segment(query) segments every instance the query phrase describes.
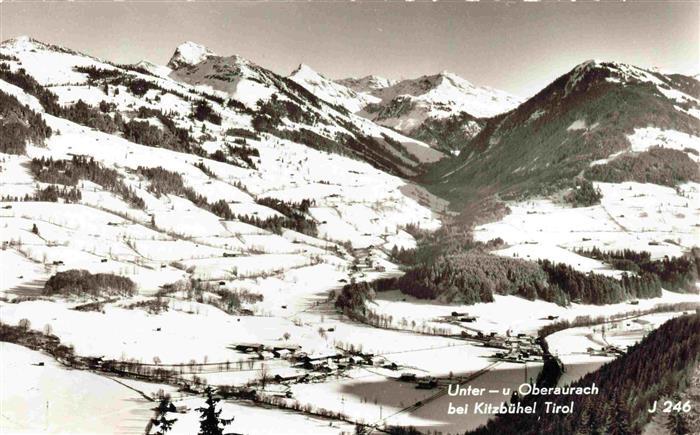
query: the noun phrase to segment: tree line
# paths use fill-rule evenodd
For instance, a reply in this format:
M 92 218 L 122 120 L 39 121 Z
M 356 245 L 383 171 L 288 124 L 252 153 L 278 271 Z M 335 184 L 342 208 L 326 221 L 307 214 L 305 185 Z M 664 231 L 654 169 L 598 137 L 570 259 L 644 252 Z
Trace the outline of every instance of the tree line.
M 113 169 L 104 167 L 92 157 L 78 156 L 73 156 L 71 160 L 54 160 L 50 158 L 35 158 L 29 163 L 30 171 L 38 181 L 53 184 L 59 184 L 67 186 L 77 186 L 79 180 L 84 179 L 99 185 L 120 197 L 131 206 L 141 209 L 145 209 L 145 202 L 128 186 L 124 183 L 122 175 Z
M 131 279 L 113 274 L 109 273 L 101 273 L 93 274 L 85 270 L 72 269 L 64 272 L 58 272 L 49 278 L 45 284 L 42 293 L 47 296 L 56 295 L 60 295 L 67 296 L 71 295 L 99 297 L 102 296 L 117 296 L 122 295 L 131 296 L 135 294 L 137 289 L 136 285 Z
M 0 197 L 0 201 L 5 202 L 28 202 L 32 201 L 49 202 L 58 202 L 61 198 L 67 203 L 78 203 L 82 198 L 82 194 L 80 189 L 76 187 L 62 187 L 54 185 L 50 185 L 46 187 L 37 189 L 32 195 L 28 193 L 23 196 L 11 195 L 5 195 Z
M 49 138 L 52 134 L 52 130 L 44 121 L 41 116 L 25 105 L 20 103 L 15 97 L 0 91 L 0 152 L 10 154 L 24 154 L 28 143 L 39 145 L 43 145 L 45 139 Z
M 667 290 L 681 292 L 691 292 L 695 290 L 695 283 L 698 279 L 698 271 L 700 267 L 700 248 L 694 247 L 687 254 L 677 257 L 665 257 L 659 260 L 652 260 L 649 252 L 643 251 L 639 252 L 628 249 L 613 251 L 603 251 L 594 247 L 590 249 L 580 249 L 576 252 L 584 256 L 602 261 L 611 265 L 616 269 L 630 271 L 637 274 L 651 274 L 659 280 L 661 286 Z
M 563 291 L 569 300 L 579 303 L 602 305 L 616 303 L 630 299 L 661 297 L 661 283 L 657 276 L 647 273 L 640 274 L 636 276 L 623 273 L 620 280 L 611 277 L 591 272 L 583 273 L 566 264 L 560 263 L 554 263 L 548 260 L 539 260 L 538 264 L 547 275 L 549 283 Z
M 156 195 L 170 194 L 186 198 L 198 207 L 205 209 L 225 220 L 232 220 L 237 219 L 243 222 L 280 234 L 284 227 L 305 234 L 315 236 L 317 232 L 317 226 L 315 221 L 306 217 L 300 210 L 307 210 L 311 203 L 307 200 L 303 200 L 299 203 L 291 203 L 269 198 L 260 198 L 261 204 L 274 206 L 290 214 L 283 216 L 274 216 L 263 219 L 256 216 L 244 215 L 234 215 L 226 201 L 222 199 L 212 203 L 189 187 L 185 185 L 182 176 L 178 173 L 173 172 L 160 167 L 152 167 L 148 168 L 139 166 L 136 172 L 150 181 L 148 189 Z
M 493 301 L 493 295 L 515 295 L 530 300 L 539 299 L 565 306 L 572 302 L 598 305 L 616 303 L 631 299 L 659 297 L 666 278 L 674 282 L 695 283 L 693 273 L 679 274 L 678 270 L 694 270 L 695 264 L 684 259 L 664 260 L 649 263 L 639 274 L 623 273 L 619 279 L 591 272 L 583 273 L 566 264 L 542 260 L 535 262 L 490 254 L 477 248 L 460 254 L 441 255 L 434 259 L 409 267 L 401 277 L 377 280 L 370 284 L 375 291 L 398 289 L 403 293 L 422 299 L 437 299 L 446 303 L 470 304 Z M 345 309 L 346 302 L 352 302 L 350 307 L 354 309 L 357 299 L 343 297 L 338 308 Z M 355 291 L 361 296 L 367 293 L 355 284 L 345 286 L 348 292 Z
M 147 146 L 159 147 L 205 156 L 206 154 L 197 143 L 188 130 L 177 126 L 172 120 L 172 116 L 157 109 L 142 107 L 136 110 L 137 117 L 156 117 L 164 127 L 163 129 L 148 122 L 136 120 L 125 121 L 119 112 L 108 113 L 114 109 L 114 105 L 103 101 L 96 108 L 80 100 L 71 105 L 64 107 L 60 105 L 55 94 L 41 85 L 23 69 L 12 72 L 6 64 L 0 62 L 0 78 L 23 89 L 27 93 L 36 97 L 47 113 L 110 134 L 120 132 L 127 140 Z M 111 78 L 115 84 L 124 84 L 135 96 L 143 96 L 149 89 L 155 89 L 176 94 L 189 101 L 191 97 L 172 90 L 167 90 L 150 81 L 138 78 L 125 77 L 117 70 L 105 70 L 90 66 L 91 67 L 76 67 L 76 71 L 86 73 L 93 80 Z M 199 98 L 193 107 L 192 119 L 197 114 L 213 119 L 211 105 Z M 109 85 L 105 81 L 103 84 L 105 92 L 109 94 Z M 113 91 L 118 94 L 118 87 Z
M 698 153 L 689 147 L 683 151 L 658 147 L 653 147 L 648 150 L 634 155 L 622 155 L 604 164 L 596 165 L 586 169 L 585 174 L 588 178 L 599 181 L 613 183 L 620 183 L 626 181 L 634 181 L 642 183 L 650 183 L 672 187 L 688 181 L 700 181 L 700 176 L 696 163 L 689 157 L 689 153 Z

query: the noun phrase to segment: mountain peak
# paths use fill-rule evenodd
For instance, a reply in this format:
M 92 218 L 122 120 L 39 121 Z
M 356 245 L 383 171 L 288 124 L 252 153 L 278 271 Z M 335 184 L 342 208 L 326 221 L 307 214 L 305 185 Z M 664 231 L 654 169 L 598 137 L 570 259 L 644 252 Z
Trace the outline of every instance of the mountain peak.
M 633 65 L 614 61 L 603 61 L 592 59 L 581 63 L 575 67 L 568 74 L 568 79 L 565 86 L 565 95 L 569 94 L 581 84 L 588 86 L 592 83 L 602 80 L 612 83 L 624 84 L 642 82 L 651 83 L 657 85 L 664 83 L 656 76 L 660 73 L 651 69 L 647 69 Z
M 178 46 L 167 65 L 169 68 L 176 69 L 186 65 L 195 65 L 212 56 L 218 56 L 213 51 L 202 45 L 191 41 L 186 41 Z
M 63 46 L 45 43 L 27 35 L 20 35 L 0 42 L 0 47 L 7 52 L 19 55 L 24 53 L 28 53 L 46 51 L 83 56 L 98 60 L 100 60 L 93 56 L 67 48 Z
M 291 78 L 316 79 L 322 77 L 318 72 L 308 65 L 301 62 L 298 66 L 290 75 Z
M 460 76 L 454 73 L 445 70 L 432 77 L 436 78 L 435 83 L 436 86 L 443 83 L 447 83 L 460 88 L 465 89 L 469 89 L 475 87 L 472 83 Z
M 172 71 L 168 66 L 159 65 L 144 59 L 134 65 L 141 68 L 142 68 L 158 76 L 165 77 L 169 75 Z
M 3 48 L 12 49 L 19 51 L 23 51 L 38 48 L 45 48 L 49 46 L 27 35 L 21 35 L 16 37 L 11 38 L 4 41 L 0 44 Z
M 575 72 L 580 72 L 594 70 L 605 70 L 620 73 L 643 72 L 647 73 L 652 72 L 661 72 L 656 68 L 644 68 L 629 64 L 616 61 L 594 59 L 590 59 L 579 64 L 572 70 Z
M 456 74 L 451 72 L 447 70 L 442 70 L 438 75 L 439 77 L 443 77 L 445 78 L 466 81 L 466 80 Z
M 302 63 L 293 71 L 289 78 L 314 94 L 321 99 L 332 104 L 343 107 L 352 113 L 358 112 L 368 104 L 378 102 L 378 98 L 368 94 L 360 93 L 341 83 L 331 80 L 317 72 L 309 66 Z
M 7 43 L 17 43 L 22 42 L 26 43 L 29 42 L 34 41 L 34 39 L 27 35 L 20 35 L 15 37 L 7 39 L 8 40 L 3 41 L 3 45 Z

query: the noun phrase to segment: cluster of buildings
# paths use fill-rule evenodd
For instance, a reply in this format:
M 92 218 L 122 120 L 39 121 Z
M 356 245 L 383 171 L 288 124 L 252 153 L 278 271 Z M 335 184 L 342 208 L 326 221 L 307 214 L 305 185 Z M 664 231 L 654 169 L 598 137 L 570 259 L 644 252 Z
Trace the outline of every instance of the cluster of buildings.
M 419 377 L 414 373 L 403 373 L 399 376 L 398 380 L 402 382 L 408 382 L 415 383 L 416 389 L 432 389 L 437 387 L 438 383 L 437 378 L 429 376 L 423 377 Z
M 589 355 L 596 356 L 617 357 L 625 354 L 625 350 L 618 346 L 610 345 L 606 345 L 600 349 L 596 349 L 589 347 L 587 351 Z
M 394 363 L 387 362 L 383 357 L 368 353 L 356 352 L 342 353 L 333 351 L 310 354 L 301 351 L 301 346 L 293 344 L 280 344 L 266 345 L 259 343 L 239 343 L 230 347 L 240 352 L 253 355 L 260 360 L 283 359 L 289 360 L 295 367 L 323 374 L 328 374 L 359 366 L 381 367 L 393 370 L 398 370 L 398 366 Z
M 273 359 L 277 358 L 282 359 L 288 359 L 292 358 L 299 353 L 301 346 L 294 344 L 282 344 L 266 345 L 259 343 L 241 343 L 232 346 L 231 348 L 246 354 L 255 354 L 258 359 L 265 360 Z
M 345 354 L 339 353 L 317 354 L 308 355 L 303 353 L 294 357 L 298 367 L 303 368 L 307 370 L 324 373 L 332 373 L 358 366 L 370 366 L 375 367 L 379 366 L 395 370 L 399 367 L 393 363 L 387 363 L 384 358 L 367 353 L 355 352 L 357 353 Z
M 486 338 L 484 342 L 484 346 L 502 349 L 501 351 L 495 353 L 494 357 L 500 360 L 509 362 L 522 363 L 533 361 L 538 361 L 542 359 L 544 352 L 541 346 L 537 343 L 536 338 L 525 334 L 519 334 L 516 336 L 503 336 L 493 335 Z

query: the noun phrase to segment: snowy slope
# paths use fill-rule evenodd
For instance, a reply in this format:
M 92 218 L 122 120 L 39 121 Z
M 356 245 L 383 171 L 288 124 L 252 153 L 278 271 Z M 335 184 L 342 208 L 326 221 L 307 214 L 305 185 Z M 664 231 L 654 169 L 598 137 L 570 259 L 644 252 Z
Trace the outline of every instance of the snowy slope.
M 146 60 L 143 60 L 134 65 L 137 67 L 142 68 L 154 75 L 163 77 L 167 77 L 172 71 L 172 69 L 166 66 L 162 65 L 158 65 Z
M 416 175 L 415 168 L 417 164 L 437 161 L 444 157 L 443 153 L 418 140 L 413 139 L 352 114 L 348 107 L 357 108 L 363 100 L 369 101 L 372 97 L 365 97 L 341 86 L 336 85 L 304 66 L 291 78 L 282 77 L 248 60 L 236 55 L 224 57 L 208 54 L 196 63 L 175 69 L 169 77 L 209 92 L 214 92 L 240 102 L 253 111 L 259 110 L 264 104 L 284 104 L 288 111 L 296 111 L 296 116 L 288 116 L 277 128 L 296 131 L 306 129 L 331 140 L 337 140 L 338 134 L 355 138 L 361 143 L 361 150 L 355 149 L 363 159 L 377 164 L 384 169 L 390 169 L 406 175 Z M 385 135 L 396 141 L 393 145 L 386 140 Z M 174 58 L 180 56 L 176 51 Z M 313 89 L 311 93 L 307 86 Z
M 39 111 L 54 134 L 41 145 L 27 147 L 26 155 L 1 155 L 0 188 L 3 196 L 24 197 L 48 185 L 36 182 L 27 167 L 32 158 L 71 159 L 73 155 L 86 156 L 115 171 L 144 203 L 144 208 L 135 208 L 111 191 L 84 179 L 76 185 L 83 197 L 76 203 L 23 201 L 11 203 L 1 215 L 4 227 L 1 240 L 12 248 L 3 257 L 3 269 L 10 273 L 0 290 L 11 296 L 40 294 L 44 281 L 54 273 L 71 269 L 86 269 L 93 273 L 113 273 L 132 278 L 142 295 L 152 295 L 163 285 L 190 276 L 212 281 L 224 279 L 229 287 L 266 295 L 264 300 L 249 307 L 258 312 L 280 311 L 280 300 L 293 300 L 310 289 L 297 283 L 313 281 L 316 286 L 330 287 L 354 273 L 349 268 L 353 249 L 365 250 L 371 245 L 382 246 L 398 239 L 410 244 L 413 238 L 400 229 L 412 223 L 428 229 L 438 228 L 445 203 L 416 185 L 382 171 L 361 160 L 322 151 L 266 133 L 256 134 L 251 130 L 250 114 L 220 104 L 189 84 L 119 68 L 105 62 L 27 39 L 7 42 L 0 47 L 1 54 L 16 59 L 7 62 L 13 72 L 25 67 L 31 75 L 38 74 L 57 96 L 59 105 L 69 106 L 80 100 L 92 105 L 107 104 L 111 115 L 136 120 L 134 110 L 139 107 L 165 112 L 175 125 L 192 133 L 195 146 L 200 146 L 204 156 L 136 143 L 117 133 L 102 132 L 47 113 L 37 99 L 18 87 L 0 80 L 0 89 Z M 260 198 L 274 198 L 294 204 L 305 200 L 312 204 L 305 218 L 316 223 L 319 232 L 313 237 L 284 228 L 280 235 L 237 219 L 226 221 L 185 198 L 172 195 L 155 195 L 149 188 L 150 183 L 137 169 L 157 167 L 180 175 L 186 186 L 211 203 L 222 200 L 234 216 L 251 216 L 262 220 L 282 217 L 281 213 L 256 202 Z M 232 142 L 229 127 L 248 131 L 244 146 L 255 151 L 254 168 L 240 161 L 221 162 L 207 157 L 206 153 L 225 150 Z M 203 97 L 222 118 L 221 125 L 191 118 L 192 102 Z M 86 73 L 76 71 L 75 66 L 92 66 L 117 73 L 120 81 L 98 86 Z M 140 96 L 132 92 L 124 82 L 138 79 L 160 86 Z M 360 117 L 356 124 L 369 130 L 385 131 Z M 28 231 L 36 224 L 40 236 Z M 69 84 L 63 80 L 73 74 Z
M 318 97 L 330 103 L 343 107 L 353 113 L 358 112 L 367 105 L 371 103 L 377 103 L 381 100 L 377 97 L 364 93 L 357 92 L 349 88 L 335 82 L 323 76 L 315 71 L 307 65 L 301 64 L 298 68 L 293 71 L 289 78 L 301 85 Z
M 110 70 L 115 67 L 99 59 L 64 48 L 37 41 L 27 36 L 21 36 L 1 42 L 0 47 L 0 52 L 6 55 L 21 56 L 21 66 L 41 84 L 46 85 L 65 84 L 84 81 L 84 75 L 74 71 L 73 67 L 79 66 L 84 67 L 93 66 Z M 10 62 L 11 68 L 14 62 Z
M 489 117 L 506 112 L 514 108 L 520 103 L 520 99 L 505 92 L 491 88 L 476 86 L 455 74 L 445 71 L 439 74 L 401 81 L 391 86 L 376 90 L 372 94 L 380 98 L 385 106 L 391 101 L 399 97 L 406 97 L 413 103 L 424 111 L 426 117 L 441 118 L 462 112 L 466 112 L 475 117 Z
M 350 113 L 339 107 L 327 104 L 293 82 L 238 56 L 220 57 L 199 44 L 186 43 L 178 47 L 166 68 L 146 62 L 123 68 L 102 60 L 64 48 L 42 43 L 27 37 L 20 37 L 2 43 L 0 50 L 4 55 L 21 58 L 21 62 L 7 61 L 11 70 L 24 69 L 41 84 L 53 86 L 52 90 L 63 104 L 76 102 L 80 99 L 92 105 L 105 101 L 116 104 L 120 114 L 128 119 L 131 112 L 141 106 L 176 113 L 175 124 L 182 125 L 191 112 L 192 98 L 201 99 L 198 95 L 205 97 L 222 118 L 221 132 L 230 128 L 251 129 L 254 118 L 262 116 L 258 102 L 269 102 L 273 95 L 302 117 L 298 119 L 291 115 L 279 121 L 272 127 L 284 137 L 301 132 L 306 136 L 317 135 L 335 144 L 336 149 L 348 148 L 351 154 L 380 168 L 397 174 L 411 176 L 416 175 L 420 164 L 441 159 L 445 155 L 422 142 L 405 136 Z M 94 80 L 75 68 L 91 68 L 113 72 L 122 79 L 116 85 L 120 94 L 106 95 L 84 86 Z M 121 92 L 129 82 L 135 79 L 144 80 L 170 93 L 150 91 L 142 98 L 135 98 L 129 93 Z M 217 125 L 208 125 L 212 129 L 218 129 Z
M 153 402 L 146 400 L 138 391 L 151 395 L 160 388 L 174 392 L 174 388 L 163 385 L 132 381 L 120 382 L 91 373 L 67 369 L 45 354 L 13 344 L 2 342 L 0 348 L 2 354 L 0 376 L 0 404 L 3 410 L 3 417 L 0 421 L 0 432 L 13 434 L 60 433 L 87 434 L 104 433 L 106 427 L 112 432 L 131 433 L 141 433 L 152 414 Z M 101 400 L 95 400 L 94 393 L 99 392 Z

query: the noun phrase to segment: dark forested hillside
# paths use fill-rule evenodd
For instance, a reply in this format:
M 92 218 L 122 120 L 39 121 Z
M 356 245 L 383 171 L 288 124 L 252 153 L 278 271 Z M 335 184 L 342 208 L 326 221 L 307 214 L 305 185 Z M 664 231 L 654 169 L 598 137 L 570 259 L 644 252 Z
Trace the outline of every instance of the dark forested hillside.
M 464 112 L 444 119 L 428 119 L 417 128 L 409 133 L 412 137 L 435 146 L 438 149 L 446 153 L 451 154 L 458 152 L 474 137 L 479 133 L 486 121 L 482 119 L 476 118 Z
M 642 275 L 646 274 L 655 276 L 661 286 L 668 290 L 684 292 L 692 292 L 696 290 L 695 284 L 698 279 L 698 265 L 700 261 L 700 249 L 694 248 L 684 255 L 679 257 L 668 257 L 658 260 L 652 260 L 649 252 L 638 252 L 626 249 L 619 251 L 603 251 L 596 248 L 586 250 L 578 250 L 579 254 L 605 262 L 617 269 L 630 271 Z
M 572 302 L 601 305 L 620 302 L 631 299 L 657 297 L 661 295 L 661 281 L 658 273 L 644 271 L 636 275 L 624 273 L 621 280 L 594 273 L 582 273 L 567 265 L 544 260 L 536 263 L 523 260 L 482 253 L 470 252 L 461 255 L 441 256 L 432 262 L 418 265 L 408 269 L 405 275 L 395 280 L 395 288 L 399 288 L 402 292 L 423 299 L 439 299 L 445 302 L 456 302 L 470 304 L 480 302 L 492 302 L 494 294 L 520 296 L 530 300 L 539 299 L 564 305 Z
M 493 294 L 521 296 L 530 300 L 539 299 L 564 305 L 574 302 L 597 305 L 615 303 L 631 299 L 659 297 L 662 289 L 680 292 L 693 292 L 698 278 L 697 265 L 699 261 L 697 248 L 682 257 L 652 260 L 649 253 L 626 250 L 617 252 L 605 252 L 596 248 L 577 251 L 582 255 L 594 258 L 607 263 L 614 269 L 625 271 L 620 279 L 590 272 L 583 273 L 566 264 L 543 260 L 535 262 L 489 254 L 489 250 L 500 244 L 502 240 L 493 240 L 486 244 L 474 241 L 467 230 L 460 231 L 453 226 L 447 226 L 436 232 L 428 234 L 416 233 L 419 240 L 418 249 L 404 250 L 394 249 L 391 253 L 393 259 L 407 266 L 405 276 L 392 279 L 389 285 L 383 279 L 380 290 L 392 288 L 422 299 L 438 299 L 444 302 L 472 303 L 493 301 Z
M 539 264 L 546 273 L 550 284 L 562 290 L 570 300 L 581 303 L 608 304 L 620 302 L 627 299 L 661 297 L 661 283 L 657 275 L 650 273 L 641 273 L 637 275 L 623 274 L 620 280 L 599 274 L 591 273 L 584 273 L 576 270 L 570 266 L 560 263 L 556 264 L 546 260 L 540 260 Z
M 541 298 L 549 300 L 557 298 L 550 293 L 546 275 L 537 264 L 522 260 L 477 253 L 469 253 L 457 256 L 442 256 L 428 265 L 422 265 L 409 269 L 406 274 L 397 280 L 397 284 L 403 292 L 419 298 L 430 299 L 440 298 L 446 302 L 459 302 L 468 304 L 493 301 L 493 294 L 509 295 L 514 294 L 530 299 Z
M 89 180 L 116 194 L 133 207 L 143 209 L 145 205 L 144 201 L 129 187 L 124 183 L 123 178 L 116 170 L 105 167 L 91 158 L 80 156 L 73 156 L 71 160 L 55 160 L 48 158 L 32 159 L 29 166 L 31 172 L 37 180 L 45 183 L 58 184 L 69 186 L 76 186 L 79 180 Z
M 689 181 L 699 181 L 700 177 L 697 164 L 689 157 L 687 152 L 677 150 L 654 147 L 647 151 L 633 155 L 623 155 L 605 164 L 593 166 L 585 171 L 586 178 L 597 181 L 617 183 L 625 181 L 634 181 L 642 183 L 651 183 L 673 187 L 678 184 Z
M 692 79 L 683 81 L 623 64 L 590 61 L 580 65 L 558 79 L 513 111 L 490 119 L 477 136 L 465 146 L 458 157 L 438 163 L 424 179 L 433 186 L 433 191 L 448 198 L 461 208 L 475 199 L 497 194 L 504 200 L 550 193 L 565 187 L 572 187 L 572 181 L 595 160 L 607 158 L 612 154 L 628 149 L 630 145 L 627 135 L 632 134 L 634 129 L 652 126 L 662 129 L 670 129 L 692 134 L 700 134 L 700 126 L 695 118 L 676 108 L 677 102 L 665 96 L 660 90 L 683 89 L 695 96 L 697 86 L 691 86 Z M 665 180 L 664 184 L 688 178 L 686 159 L 676 157 L 663 163 L 673 168 L 651 168 L 653 154 L 616 163 L 611 167 L 597 169 L 596 179 L 612 177 L 617 181 L 640 179 Z M 649 175 L 638 174 L 634 171 L 641 166 L 649 169 Z
M 33 111 L 27 106 L 22 104 L 14 97 L 3 92 L 0 92 L 0 152 L 12 154 L 24 154 L 28 143 L 39 145 L 43 144 L 44 139 L 51 136 L 52 132 L 43 120 L 40 115 Z

